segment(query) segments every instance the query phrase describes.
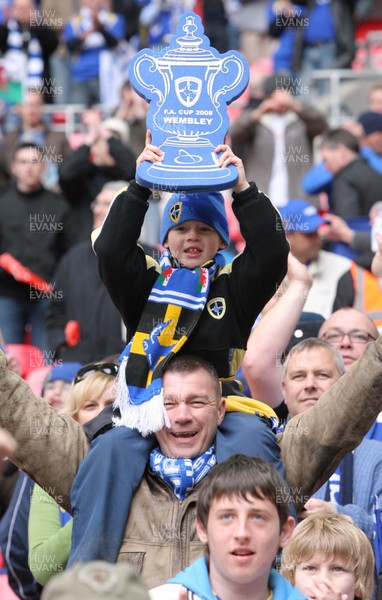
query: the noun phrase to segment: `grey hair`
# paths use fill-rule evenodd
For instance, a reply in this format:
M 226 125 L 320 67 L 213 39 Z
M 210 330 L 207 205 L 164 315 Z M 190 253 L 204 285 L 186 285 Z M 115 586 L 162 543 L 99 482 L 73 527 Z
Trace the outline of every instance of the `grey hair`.
M 326 341 L 322 339 L 312 337 L 304 340 L 292 347 L 283 365 L 283 381 L 285 381 L 287 371 L 291 356 L 295 354 L 299 354 L 307 350 L 317 348 L 322 348 L 326 350 L 332 354 L 335 360 L 337 370 L 341 377 L 345 372 L 345 368 L 342 356 L 336 348 L 331 345 Z

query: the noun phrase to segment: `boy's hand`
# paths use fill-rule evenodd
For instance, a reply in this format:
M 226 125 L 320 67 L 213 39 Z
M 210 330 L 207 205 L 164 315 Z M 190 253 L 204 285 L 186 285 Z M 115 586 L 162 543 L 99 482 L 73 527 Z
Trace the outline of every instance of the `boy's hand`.
M 315 578 L 312 578 L 312 582 L 309 588 L 306 588 L 304 594 L 308 596 L 309 600 L 348 600 L 348 595 L 340 593 L 335 585 L 329 579 L 315 580 Z
M 234 154 L 232 150 L 229 146 L 225 144 L 220 144 L 215 149 L 215 153 L 224 152 L 219 158 L 219 166 L 224 168 L 232 164 L 237 168 L 238 172 L 238 181 L 235 187 L 233 187 L 233 191 L 237 193 L 241 192 L 250 187 L 248 182 L 246 176 L 242 160 Z
M 141 154 L 137 157 L 136 163 L 137 167 L 143 162 L 147 160 L 153 163 L 157 162 L 161 162 L 163 159 L 163 153 L 160 148 L 151 144 L 151 133 L 148 129 L 146 133 L 145 147 Z

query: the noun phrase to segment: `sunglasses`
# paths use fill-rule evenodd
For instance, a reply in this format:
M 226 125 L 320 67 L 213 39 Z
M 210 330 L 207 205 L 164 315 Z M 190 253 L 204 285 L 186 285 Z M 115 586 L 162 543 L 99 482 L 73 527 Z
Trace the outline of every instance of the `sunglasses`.
M 97 372 L 101 372 L 105 374 L 110 375 L 117 376 L 119 369 L 119 365 L 112 363 L 101 363 L 97 364 L 91 363 L 81 368 L 77 373 L 74 378 L 74 384 L 81 382 L 89 376 Z

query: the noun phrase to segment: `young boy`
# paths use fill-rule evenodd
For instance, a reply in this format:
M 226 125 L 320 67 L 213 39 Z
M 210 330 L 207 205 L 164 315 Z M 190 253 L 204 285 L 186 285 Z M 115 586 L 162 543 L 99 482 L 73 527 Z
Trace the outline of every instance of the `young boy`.
M 179 600 L 182 587 L 193 593 L 183 597 L 200 598 L 204 600 L 246 600 L 250 599 L 257 600 L 299 600 L 304 597 L 278 573 L 272 567 L 277 551 L 288 543 L 294 527 L 294 520 L 289 514 L 289 507 L 286 498 L 286 483 L 269 463 L 242 455 L 235 455 L 213 468 L 203 481 L 198 498 L 196 525 L 199 538 L 206 546 L 206 555 L 178 574 L 166 584 L 150 590 L 150 600 Z
M 307 518 L 298 524 L 293 533 L 291 540 L 283 551 L 281 569 L 282 574 L 305 595 L 309 598 L 315 598 L 319 600 L 369 600 L 373 597 L 374 583 L 374 557 L 371 545 L 365 534 L 355 525 L 350 517 L 340 514 L 318 513 Z
M 221 379 L 232 378 L 236 372 L 254 321 L 265 304 L 273 295 L 286 273 L 289 246 L 285 236 L 280 215 L 266 196 L 247 180 L 242 162 L 227 145 L 220 145 L 214 151 L 221 156 L 217 159 L 222 169 L 233 163 L 238 169 L 238 181 L 233 190 L 233 210 L 239 222 L 247 247 L 230 265 L 224 266 L 224 259 L 218 252 L 229 244 L 229 234 L 222 193 L 172 194 L 164 209 L 161 230 L 161 241 L 167 251 L 160 257 L 160 264 L 147 258 L 137 242 L 147 209 L 151 191 L 132 181 L 126 191 L 122 191 L 113 203 L 94 245 L 102 278 L 129 331 L 138 335 L 129 354 L 126 377 L 130 388 L 141 365 L 139 356 L 152 363 L 153 378 L 148 377 L 141 385 L 146 388 L 155 378 L 160 363 L 162 371 L 171 356 L 163 352 L 163 347 L 171 348 L 171 354 L 183 351 L 201 356 L 213 364 Z M 164 159 L 162 151 L 150 143 L 151 136 L 148 131 L 145 148 L 137 161 L 138 165 L 145 161 L 159 162 Z M 152 352 L 152 332 L 159 329 L 161 345 L 159 356 Z M 164 421 L 158 420 L 153 432 L 163 427 Z M 158 283 L 158 276 L 166 274 L 164 282 Z M 128 410 L 120 403 L 124 418 Z M 144 432 L 144 426 L 138 422 L 138 429 Z M 202 283 L 197 279 L 202 268 Z M 176 310 L 171 300 L 176 295 Z M 182 306 L 180 297 L 187 293 Z
M 146 256 L 137 242 L 148 206 L 150 191 L 133 181 L 114 201 L 94 245 L 98 257 L 101 276 L 133 339 L 128 346 L 120 370 L 115 411 L 105 411 L 86 429 L 90 439 L 95 439 L 81 474 L 73 486 L 72 503 L 74 510 L 73 546 L 69 564 L 77 560 L 86 561 L 98 558 L 115 561 L 132 495 L 142 476 L 155 440 L 138 436 L 134 428 L 145 435 L 159 430 L 168 423 L 163 401 L 161 373 L 174 354 L 182 351 L 200 356 L 213 364 L 223 385 L 223 396 L 241 393 L 233 380 L 254 321 L 285 275 L 289 248 L 278 212 L 267 197 L 246 179 L 243 163 L 226 144 L 215 148 L 221 168 L 234 164 L 238 170 L 238 182 L 233 189 L 233 207 L 247 246 L 231 265 L 224 266 L 224 260 L 218 251 L 229 244 L 229 236 L 223 198 L 220 193 L 191 194 L 177 193 L 172 195 L 164 210 L 161 232 L 161 240 L 166 250 L 158 263 Z M 246 401 L 241 406 L 246 413 L 230 412 L 225 418 L 216 441 L 216 455 L 219 463 L 235 451 L 257 456 L 275 463 L 282 471 L 277 442 L 269 426 L 273 411 Z M 88 508 L 92 500 L 86 482 L 98 476 L 101 463 L 123 472 L 123 477 L 114 478 L 105 501 L 112 509 L 97 509 L 96 515 L 113 513 L 114 522 L 120 522 L 120 538 L 100 551 L 100 540 L 115 538 L 115 526 L 106 518 L 90 521 Z M 136 163 L 162 161 L 162 151 L 150 143 L 151 137 L 148 131 L 145 148 Z M 104 440 L 95 436 L 111 427 L 112 423 L 128 426 L 114 428 L 113 435 Z M 126 451 L 122 449 L 122 443 L 129 448 L 129 464 L 134 466 L 127 474 Z M 239 410 L 231 402 L 231 411 Z M 102 506 L 102 499 L 98 497 L 98 506 Z M 128 478 L 132 486 L 124 485 Z M 123 504 L 123 510 L 115 507 Z

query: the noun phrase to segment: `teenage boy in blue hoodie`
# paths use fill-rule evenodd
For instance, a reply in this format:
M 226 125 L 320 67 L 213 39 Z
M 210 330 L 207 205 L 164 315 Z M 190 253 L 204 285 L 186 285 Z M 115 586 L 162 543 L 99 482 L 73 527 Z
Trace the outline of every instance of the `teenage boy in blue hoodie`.
M 197 600 L 249 600 L 301 600 L 305 597 L 272 567 L 278 551 L 288 543 L 294 528 L 294 520 L 289 514 L 287 485 L 272 465 L 259 459 L 237 454 L 213 468 L 203 481 L 197 503 L 196 526 L 199 538 L 206 546 L 206 554 L 163 585 L 149 591 L 151 600 L 178 600 L 191 597 Z M 186 594 L 184 588 L 193 594 Z

